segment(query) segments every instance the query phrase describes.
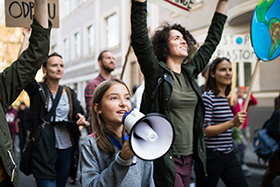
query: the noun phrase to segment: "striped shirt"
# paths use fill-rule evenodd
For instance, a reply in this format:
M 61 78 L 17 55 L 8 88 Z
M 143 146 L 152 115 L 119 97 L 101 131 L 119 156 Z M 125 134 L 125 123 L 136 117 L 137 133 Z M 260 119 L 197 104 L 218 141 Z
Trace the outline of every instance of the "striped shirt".
M 219 95 L 215 96 L 212 91 L 207 91 L 209 92 L 204 92 L 204 94 L 202 95 L 205 107 L 205 118 L 203 126 L 205 130 L 205 128 L 211 125 L 215 125 L 223 123 L 233 119 L 233 115 L 229 105 L 228 100 L 226 97 L 219 96 Z M 214 149 L 218 151 L 222 152 L 225 154 L 227 154 L 233 151 L 233 145 L 231 133 L 231 129 L 227 129 L 226 131 L 216 136 L 212 137 L 205 138 L 205 140 L 206 148 L 210 149 Z

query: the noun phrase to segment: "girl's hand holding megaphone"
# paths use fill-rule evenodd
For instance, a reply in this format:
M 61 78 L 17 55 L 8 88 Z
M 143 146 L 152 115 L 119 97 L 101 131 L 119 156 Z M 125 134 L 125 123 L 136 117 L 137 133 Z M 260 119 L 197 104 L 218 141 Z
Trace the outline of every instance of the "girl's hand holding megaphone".
M 129 139 L 125 141 L 123 145 L 122 149 L 119 155 L 123 160 L 127 160 L 131 159 L 134 155 L 130 147 Z

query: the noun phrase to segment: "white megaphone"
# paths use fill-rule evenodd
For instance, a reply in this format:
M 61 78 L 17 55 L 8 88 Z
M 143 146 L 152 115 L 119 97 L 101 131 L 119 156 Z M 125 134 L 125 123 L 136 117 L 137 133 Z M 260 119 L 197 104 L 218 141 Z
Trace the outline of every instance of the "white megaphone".
M 127 128 L 129 135 L 129 139 L 131 148 L 134 154 L 140 158 L 144 160 L 153 160 L 165 155 L 172 145 L 174 140 L 174 130 L 173 126 L 167 118 L 161 114 L 156 113 L 152 113 L 145 115 L 135 108 L 128 112 L 123 116 L 123 125 Z

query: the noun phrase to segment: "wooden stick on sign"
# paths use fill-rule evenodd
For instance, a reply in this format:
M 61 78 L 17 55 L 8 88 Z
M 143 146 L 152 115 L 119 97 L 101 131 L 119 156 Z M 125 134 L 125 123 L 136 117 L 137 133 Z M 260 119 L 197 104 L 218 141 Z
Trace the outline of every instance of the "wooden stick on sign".
M 233 62 L 231 63 L 232 67 L 232 76 L 233 74 L 232 79 L 231 89 L 230 98 L 230 106 L 233 106 L 234 105 L 234 101 L 236 96 L 235 87 L 236 89 L 236 82 L 237 68 L 236 69 L 237 63 L 235 62 Z
M 123 77 L 126 66 L 130 52 L 131 48 L 131 44 L 129 44 L 127 52 L 125 58 L 125 60 L 122 70 L 120 77 L 121 81 L 123 78 Z
M 257 70 L 260 62 L 260 59 L 258 58 L 253 74 L 251 80 L 249 89 L 247 95 L 246 99 L 244 103 L 244 105 L 242 111 L 246 111 L 248 106 L 249 101 L 252 89 L 256 75 Z

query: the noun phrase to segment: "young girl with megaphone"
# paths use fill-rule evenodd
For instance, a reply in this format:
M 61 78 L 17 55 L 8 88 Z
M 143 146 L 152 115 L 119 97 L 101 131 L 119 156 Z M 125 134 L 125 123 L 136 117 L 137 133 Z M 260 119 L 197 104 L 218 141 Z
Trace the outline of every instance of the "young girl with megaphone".
M 152 187 L 154 186 L 153 173 L 153 165 L 151 161 L 145 161 L 134 156 L 129 144 L 128 137 L 122 122 L 123 115 L 127 112 L 131 110 L 130 95 L 129 89 L 123 81 L 116 79 L 110 79 L 97 86 L 93 94 L 90 115 L 92 122 L 93 133 L 85 138 L 82 146 L 81 155 L 81 180 L 82 186 L 125 186 L 147 186 Z

